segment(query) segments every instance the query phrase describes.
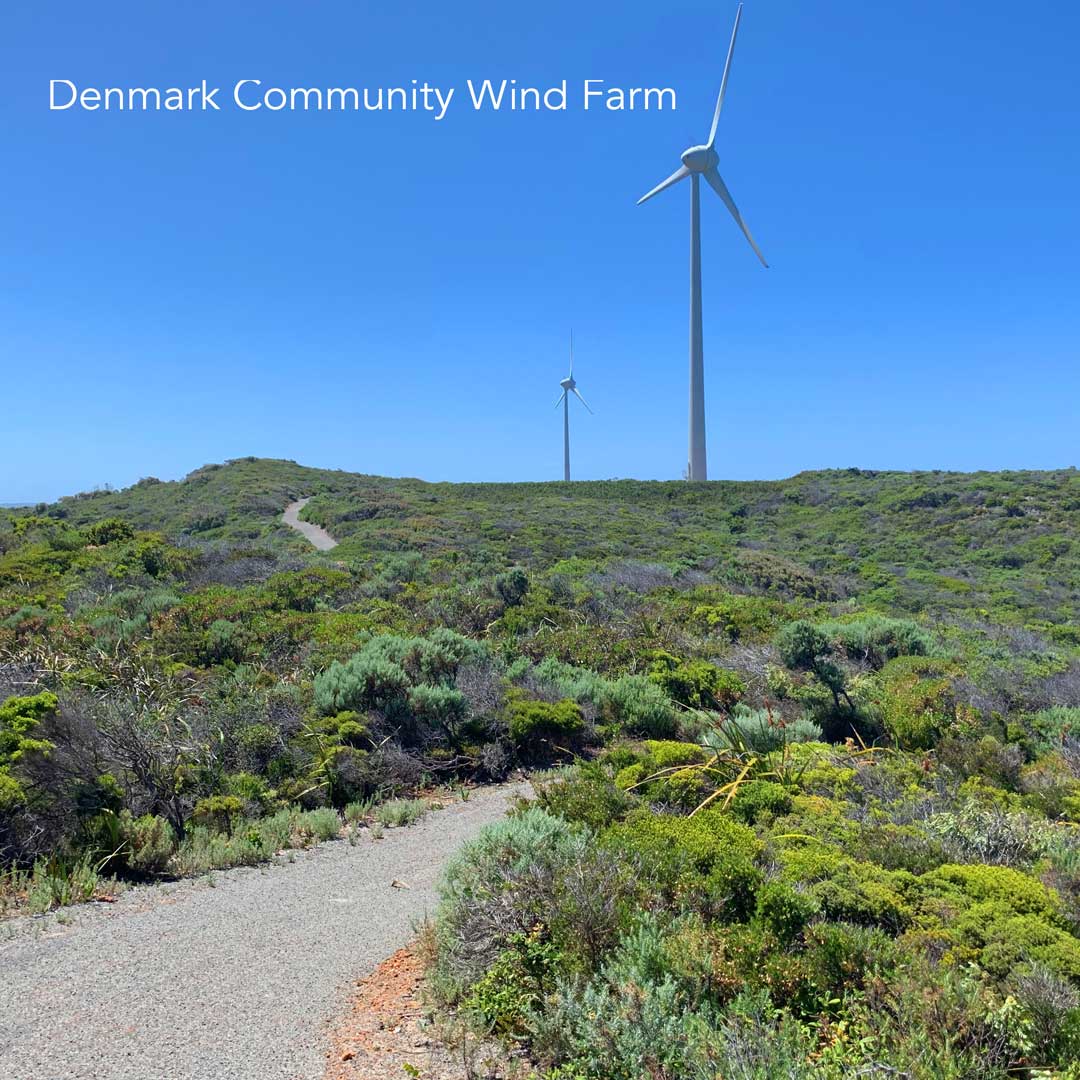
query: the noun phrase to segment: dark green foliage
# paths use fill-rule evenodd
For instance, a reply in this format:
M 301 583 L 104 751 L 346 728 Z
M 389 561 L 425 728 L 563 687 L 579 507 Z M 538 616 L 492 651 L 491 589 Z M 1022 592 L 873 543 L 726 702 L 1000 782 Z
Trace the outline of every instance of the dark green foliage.
M 507 572 L 497 575 L 494 583 L 496 592 L 508 608 L 522 603 L 529 589 L 530 582 L 528 576 L 522 568 L 516 567 Z

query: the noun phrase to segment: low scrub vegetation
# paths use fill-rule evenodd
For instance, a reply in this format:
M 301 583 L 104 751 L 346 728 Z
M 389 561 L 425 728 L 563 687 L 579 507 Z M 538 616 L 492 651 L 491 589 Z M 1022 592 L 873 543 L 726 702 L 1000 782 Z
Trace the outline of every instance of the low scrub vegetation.
M 518 769 L 542 770 L 536 802 L 469 848 L 449 872 L 439 917 L 432 983 L 443 1002 L 485 1030 L 528 1046 L 549 1080 L 892 1076 L 925 1078 L 1069 1076 L 1080 1050 L 1080 633 L 1078 629 L 1080 473 L 895 474 L 844 470 L 751 484 L 428 485 L 245 459 L 190 474 L 0 514 L 0 846 L 5 904 L 61 905 L 122 883 L 259 861 L 280 850 L 416 820 L 429 788 L 502 780 Z M 310 494 L 304 513 L 341 542 L 323 555 L 279 522 L 286 502 Z

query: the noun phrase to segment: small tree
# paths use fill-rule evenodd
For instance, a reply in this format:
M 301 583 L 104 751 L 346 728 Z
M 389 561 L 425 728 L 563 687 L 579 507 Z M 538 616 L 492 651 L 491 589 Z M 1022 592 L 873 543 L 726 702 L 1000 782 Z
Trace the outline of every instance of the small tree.
M 516 606 L 522 603 L 530 587 L 529 579 L 524 570 L 519 567 L 515 567 L 496 576 L 494 583 L 496 593 L 508 607 Z
M 776 639 L 777 648 L 785 665 L 790 668 L 812 672 L 830 692 L 837 712 L 843 711 L 842 698 L 848 711 L 853 711 L 854 707 L 846 688 L 846 681 L 842 669 L 829 658 L 834 651 L 828 637 L 817 627 L 807 621 L 796 621 L 785 626 Z

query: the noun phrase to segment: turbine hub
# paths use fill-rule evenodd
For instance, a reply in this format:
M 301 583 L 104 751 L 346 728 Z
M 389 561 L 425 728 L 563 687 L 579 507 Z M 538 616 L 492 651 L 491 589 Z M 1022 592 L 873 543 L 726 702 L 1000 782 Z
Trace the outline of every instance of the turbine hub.
M 571 376 L 561 380 L 559 385 L 565 390 L 570 391 L 574 390 L 576 386 L 576 380 Z
M 699 145 L 690 148 L 683 152 L 681 159 L 685 167 L 693 173 L 704 173 L 719 163 L 719 157 L 714 148 L 703 145 Z

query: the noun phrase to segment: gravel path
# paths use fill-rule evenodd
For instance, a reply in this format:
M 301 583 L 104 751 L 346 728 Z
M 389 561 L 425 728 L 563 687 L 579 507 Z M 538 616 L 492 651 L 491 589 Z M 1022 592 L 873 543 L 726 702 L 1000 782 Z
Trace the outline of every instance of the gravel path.
M 298 514 L 311 499 L 308 497 L 290 504 L 283 513 L 283 520 L 285 524 L 297 530 L 309 540 L 315 548 L 322 551 L 329 550 L 337 546 L 337 541 L 325 530 L 320 526 L 300 520 Z
M 320 1080 L 326 1063 L 329 1021 L 343 1009 L 353 983 L 410 940 L 414 927 L 433 907 L 436 880 L 448 856 L 489 822 L 503 816 L 510 794 L 525 790 L 523 784 L 475 791 L 469 800 L 432 813 L 410 828 L 388 830 L 378 842 L 362 834 L 354 847 L 341 840 L 297 853 L 294 863 L 217 872 L 211 880 L 134 889 L 112 904 L 67 909 L 63 923 L 54 915 L 0 926 L 0 1078 L 19 1080 Z

